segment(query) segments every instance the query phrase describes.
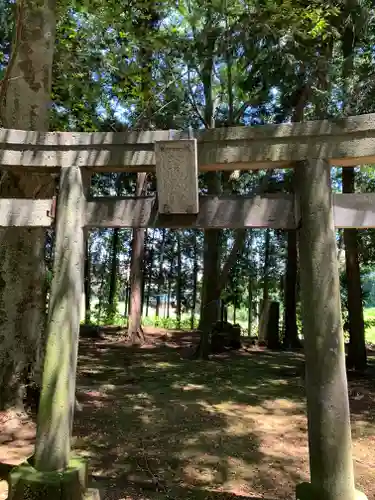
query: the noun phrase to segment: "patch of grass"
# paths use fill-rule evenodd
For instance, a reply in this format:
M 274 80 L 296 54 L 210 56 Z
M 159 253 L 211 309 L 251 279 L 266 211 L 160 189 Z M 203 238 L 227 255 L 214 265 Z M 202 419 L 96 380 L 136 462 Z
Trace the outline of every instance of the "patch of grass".
M 175 310 L 171 307 L 170 318 L 164 317 L 164 309 L 162 308 L 160 316 L 156 317 L 154 308 L 150 307 L 148 316 L 144 316 L 142 322 L 144 327 L 151 326 L 156 328 L 190 330 L 191 326 L 191 316 L 189 312 L 181 314 L 181 321 L 179 325 L 176 317 Z M 364 309 L 364 316 L 366 332 L 366 343 L 375 345 L 375 307 Z M 113 325 L 127 327 L 127 319 L 124 315 L 125 302 L 118 302 L 118 310 L 112 322 Z M 246 311 L 239 309 L 237 321 L 240 325 L 245 335 L 246 335 L 248 326 L 246 321 L 243 319 Z M 198 325 L 199 321 L 199 315 L 195 315 L 195 329 Z M 258 335 L 255 322 L 253 325 L 253 335 Z M 93 310 L 97 303 L 96 299 L 92 301 Z M 233 318 L 229 318 L 229 321 L 233 321 Z M 82 316 L 82 321 L 85 319 Z M 298 326 L 301 330 L 301 325 Z
M 365 328 L 366 328 L 365 334 L 366 336 L 366 342 L 370 344 L 375 344 L 375 308 L 365 308 L 364 311 Z

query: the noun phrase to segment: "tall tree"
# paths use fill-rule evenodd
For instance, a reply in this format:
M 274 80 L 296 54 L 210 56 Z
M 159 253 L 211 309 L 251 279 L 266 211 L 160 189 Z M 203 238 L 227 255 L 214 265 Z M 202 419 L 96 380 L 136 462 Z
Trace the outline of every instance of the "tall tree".
M 0 233 L 0 320 L 1 327 L 0 340 L 1 351 L 0 372 L 0 408 L 13 405 L 22 406 L 23 386 L 25 379 L 25 371 L 31 364 L 36 381 L 40 383 L 43 358 L 46 302 L 46 274 L 44 262 L 45 231 L 41 229 L 19 228 L 5 228 Z M 7 128 L 44 131 L 48 129 L 51 98 L 51 81 L 56 25 L 56 2 L 52 0 L 17 0 L 15 26 L 11 55 L 0 87 L 1 125 Z M 3 172 L 0 190 L 0 197 L 21 197 L 25 198 L 52 197 L 55 181 L 48 175 L 35 175 L 10 171 Z
M 194 230 L 192 235 L 193 239 L 193 270 L 192 268 L 193 275 L 192 298 L 191 309 L 191 313 L 190 326 L 192 330 L 195 328 L 195 323 L 196 305 L 197 299 L 198 277 L 198 272 L 199 268 L 198 261 L 198 251 L 197 232 Z
M 298 262 L 297 239 L 297 230 L 287 230 L 287 258 L 286 279 L 284 295 L 285 318 L 284 325 L 284 336 L 283 343 L 285 348 L 297 348 L 301 346 L 298 336 L 297 317 L 297 284 Z M 305 75 L 300 75 L 301 83 L 301 88 L 297 87 L 293 101 L 295 105 L 292 116 L 292 122 L 302 122 L 304 118 L 304 110 L 311 92 L 308 84 L 305 79 Z M 295 181 L 293 172 L 290 181 L 290 191 L 295 194 Z
M 223 48 L 222 40 L 226 42 L 223 51 L 225 55 L 227 86 L 229 98 L 229 104 L 226 124 L 232 125 L 234 120 L 234 109 L 232 83 L 233 78 L 232 65 L 232 49 L 228 44 L 229 30 L 227 9 L 223 9 L 223 3 L 218 5 L 211 1 L 203 6 L 198 2 L 197 10 L 201 11 L 203 20 L 200 32 L 194 23 L 195 15 L 191 16 L 196 54 L 200 57 L 197 70 L 203 89 L 203 113 L 201 113 L 195 105 L 202 122 L 206 128 L 216 128 L 218 92 L 215 88 L 215 68 L 218 48 Z M 242 230 L 237 233 L 231 254 L 221 270 L 221 259 L 222 231 L 217 229 L 207 229 L 204 234 L 203 277 L 202 284 L 201 315 L 199 327 L 202 333 L 197 355 L 201 358 L 208 358 L 208 337 L 211 326 L 219 317 L 220 307 L 220 297 L 229 275 L 229 271 L 235 262 L 239 251 L 243 248 L 245 240 L 245 234 Z M 222 192 L 222 176 L 220 172 L 211 172 L 206 175 L 207 194 L 219 196 Z M 221 28 L 223 19 L 225 28 Z M 241 116 L 240 112 L 237 117 Z
M 147 2 L 140 8 L 139 17 L 134 23 L 134 27 L 139 37 L 140 48 L 139 55 L 139 63 L 141 70 L 141 101 L 144 107 L 141 110 L 140 128 L 146 129 L 151 128 L 152 104 L 152 71 L 153 55 L 154 51 L 152 34 L 157 28 L 160 18 L 160 13 L 158 9 L 158 4 L 154 2 Z M 131 288 L 130 311 L 128 331 L 128 339 L 133 343 L 139 339 L 143 340 L 143 332 L 141 326 L 142 306 L 143 274 L 143 265 L 145 238 L 145 228 L 135 228 L 133 234 L 131 272 Z M 141 196 L 145 191 L 147 177 L 145 173 L 137 173 L 136 195 Z
M 176 293 L 176 310 L 177 324 L 177 328 L 181 328 L 181 320 L 182 298 L 182 259 L 181 232 L 179 231 L 176 232 L 177 244 L 177 270 Z
M 135 344 L 139 342 L 143 342 L 144 338 L 141 322 L 142 312 L 142 296 L 143 274 L 143 267 L 145 240 L 145 230 L 140 228 L 133 230 L 133 235 L 131 249 L 130 284 L 130 305 L 128 329 L 128 338 L 131 344 Z M 141 196 L 143 189 L 143 184 L 142 180 L 138 175 L 136 190 L 136 196 Z
M 357 370 L 365 370 L 367 363 L 367 357 L 365 341 L 365 329 L 363 313 L 362 294 L 358 246 L 358 229 L 343 229 L 344 237 L 348 303 L 348 321 L 349 335 L 348 366 L 353 367 Z M 352 98 L 350 94 L 351 81 L 353 77 L 355 49 L 360 39 L 363 22 L 361 13 L 362 7 L 357 0 L 347 0 L 343 9 L 342 18 L 343 27 L 342 36 L 342 47 L 343 63 L 342 67 L 344 114 L 350 114 Z M 342 168 L 342 189 L 344 193 L 355 193 L 355 167 Z
M 90 240 L 90 235 L 88 231 L 86 231 L 85 238 L 85 254 L 84 277 L 84 283 L 85 305 L 85 323 L 89 324 L 91 320 L 91 263 Z
M 112 232 L 111 253 L 111 264 L 109 289 L 108 304 L 108 319 L 111 324 L 113 322 L 116 314 L 117 306 L 117 289 L 118 267 L 118 258 L 119 236 L 119 228 L 114 228 Z

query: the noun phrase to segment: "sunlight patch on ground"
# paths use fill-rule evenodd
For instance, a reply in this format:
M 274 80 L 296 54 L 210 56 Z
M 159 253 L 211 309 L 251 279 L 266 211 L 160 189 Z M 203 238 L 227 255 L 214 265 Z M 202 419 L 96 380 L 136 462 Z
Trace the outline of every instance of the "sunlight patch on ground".
M 104 393 L 116 390 L 117 388 L 117 386 L 113 384 L 103 384 L 99 386 L 99 392 Z
M 124 482 L 138 476 L 150 478 L 150 470 L 169 485 L 180 485 L 187 490 L 194 486 L 205 490 L 208 498 L 214 498 L 213 492 L 226 492 L 228 500 L 231 493 L 259 498 L 294 498 L 295 485 L 302 480 L 307 480 L 309 471 L 305 396 L 300 377 L 283 377 L 286 368 L 295 369 L 300 363 L 300 356 L 287 354 L 267 355 L 256 352 L 253 356 L 239 355 L 212 363 L 181 360 L 179 353 L 163 346 L 164 350 L 129 352 L 129 364 L 134 381 L 124 387 L 124 377 L 110 379 L 118 387 L 114 401 L 106 400 L 107 406 L 100 415 L 95 409 L 96 435 L 87 428 L 85 419 L 81 418 L 81 433 L 88 437 L 79 443 L 85 449 L 92 447 L 91 466 L 95 474 L 110 476 L 128 493 L 128 483 L 123 487 Z M 372 471 L 369 466 L 375 445 L 369 447 L 367 438 L 375 431 L 369 427 L 369 412 L 362 399 L 363 411 L 355 400 L 353 416 L 354 456 L 356 461 L 358 485 L 368 494 L 373 491 L 373 485 L 366 482 Z M 116 344 L 116 349 L 106 362 L 107 367 L 123 366 L 126 350 Z M 186 498 L 177 494 L 170 498 Z M 193 491 L 189 498 L 196 500 Z M 106 380 L 98 377 L 101 384 Z
M 206 385 L 200 384 L 186 383 L 188 384 L 178 383 L 179 382 L 172 384 L 172 388 L 175 389 L 179 389 L 183 391 L 205 391 L 210 390 Z
M 154 364 L 153 367 L 159 369 L 169 369 L 177 367 L 175 363 L 167 362 L 161 362 L 161 361 Z
M 268 400 L 264 401 L 262 405 L 263 408 L 268 411 L 272 411 L 273 415 L 281 416 L 286 415 L 297 414 L 302 411 L 305 411 L 305 403 L 298 403 L 284 398 L 280 399 Z
M 232 401 L 228 401 L 213 405 L 201 400 L 199 404 L 208 412 L 224 417 L 227 423 L 226 428 L 199 432 L 185 441 L 185 449 L 179 453 L 179 458 L 182 463 L 187 463 L 183 468 L 187 483 L 219 487 L 226 491 L 233 492 L 243 488 L 247 482 L 255 483 L 260 476 L 268 474 L 268 468 L 272 467 L 285 472 L 286 476 L 293 476 L 298 468 L 298 464 L 307 467 L 308 458 L 307 435 L 305 440 L 301 440 L 301 432 L 306 432 L 306 416 L 296 416 L 304 405 L 286 399 L 282 399 L 264 401 L 262 405 L 253 405 L 239 404 Z M 256 430 L 260 442 L 254 441 L 253 432 Z M 212 453 L 202 453 L 202 445 Z M 264 456 L 262 463 L 259 463 L 259 453 Z M 306 476 L 305 471 L 300 471 L 302 475 Z M 238 438 L 242 444 L 238 447 Z M 286 452 L 289 459 L 285 460 Z

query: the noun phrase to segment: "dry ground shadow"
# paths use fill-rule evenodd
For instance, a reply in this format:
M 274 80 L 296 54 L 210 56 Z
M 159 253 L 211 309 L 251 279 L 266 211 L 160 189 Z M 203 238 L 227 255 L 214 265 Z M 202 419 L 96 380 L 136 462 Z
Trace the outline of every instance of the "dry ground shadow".
M 286 376 L 302 362 L 301 354 L 268 352 L 253 348 L 217 357 L 209 362 L 191 361 L 186 357 L 198 337 L 193 333 L 148 331 L 150 342 L 141 348 L 126 347 L 120 332 L 107 333 L 98 339 L 81 338 L 78 377 L 78 398 L 82 405 L 82 411 L 76 414 L 74 430 L 76 451 L 89 458 L 92 471 L 92 485 L 100 488 L 103 500 L 148 499 L 205 499 L 264 498 L 272 500 L 294 498 L 295 483 L 308 478 L 308 455 L 303 381 L 299 377 Z M 373 478 L 375 463 L 375 429 L 373 413 L 375 397 L 374 381 L 350 381 L 350 390 L 357 485 L 371 498 L 375 497 Z M 0 447 L 0 461 L 11 451 L 16 464 L 18 455 L 27 455 L 32 447 L 29 423 L 25 423 L 17 430 L 2 432 L 2 441 L 8 441 Z
M 121 499 L 132 498 L 234 498 L 238 494 L 250 498 L 294 498 L 295 483 L 308 479 L 308 458 L 304 392 L 302 379 L 285 375 L 302 362 L 302 355 L 290 353 L 273 353 L 252 349 L 217 357 L 209 362 L 191 361 L 185 356 L 197 338 L 195 334 L 158 332 L 150 337 L 153 341 L 140 348 L 127 348 L 119 335 L 107 335 L 100 340 L 82 339 L 79 370 L 79 398 L 83 405 L 83 412 L 77 416 L 75 428 L 76 448 L 90 458 L 95 484 L 102 488 L 105 498 Z M 357 483 L 372 498 L 375 492 L 372 482 L 375 461 L 373 407 L 375 396 L 373 382 L 350 382 Z

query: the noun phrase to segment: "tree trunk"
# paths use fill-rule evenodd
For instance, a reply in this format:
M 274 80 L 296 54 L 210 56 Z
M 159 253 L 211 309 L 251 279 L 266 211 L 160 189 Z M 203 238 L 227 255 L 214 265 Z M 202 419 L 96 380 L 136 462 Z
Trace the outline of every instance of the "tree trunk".
M 269 298 L 269 276 L 270 254 L 270 229 L 266 229 L 265 238 L 265 251 L 263 271 L 263 304 L 267 302 Z
M 269 296 L 269 282 L 270 248 L 270 230 L 266 228 L 265 237 L 264 255 L 263 274 L 263 293 L 262 300 L 260 308 L 260 319 L 259 326 L 258 341 L 260 345 L 266 345 L 267 326 L 269 318 L 269 309 L 270 305 Z
M 101 322 L 102 320 L 103 302 L 104 292 L 106 280 L 106 270 L 102 268 L 100 279 L 101 277 L 99 292 L 99 297 L 97 309 L 98 313 L 97 312 L 98 321 Z
M 238 255 L 242 250 L 245 242 L 246 230 L 238 230 L 235 239 L 232 249 L 222 269 L 220 271 L 219 262 L 220 244 L 221 234 L 216 230 L 205 230 L 205 242 L 209 238 L 209 245 L 205 248 L 212 248 L 212 252 L 204 251 L 204 268 L 207 274 L 202 286 L 202 308 L 200 326 L 201 334 L 201 341 L 197 350 L 196 355 L 202 359 L 208 359 L 209 336 L 211 325 L 218 320 L 220 309 L 220 298 L 221 292 L 228 280 L 229 274 L 235 263 Z M 208 277 L 213 277 L 209 281 Z
M 201 340 L 196 353 L 196 356 L 201 359 L 208 359 L 209 349 L 209 334 L 212 323 L 218 319 L 219 315 L 219 300 L 220 296 L 219 283 L 220 257 L 221 231 L 217 229 L 204 230 L 203 282 L 202 284 L 201 303 L 201 314 L 199 328 L 201 331 Z M 205 124 L 206 128 L 215 128 L 214 105 L 213 80 L 214 64 L 214 54 L 216 41 L 216 37 L 213 30 L 211 36 L 207 36 L 204 46 L 206 56 L 203 62 L 201 76 L 205 101 L 204 114 L 203 120 Z M 222 190 L 220 173 L 216 172 L 211 172 L 206 175 L 207 180 L 208 194 L 219 195 Z M 210 31 L 213 27 L 209 8 L 205 20 L 205 28 Z
M 283 343 L 285 348 L 299 348 L 301 345 L 298 337 L 297 316 L 297 285 L 298 263 L 297 236 L 296 230 L 289 230 L 287 233 L 287 263 L 285 284 L 284 297 L 284 336 Z M 304 110 L 310 93 L 310 89 L 308 85 L 302 84 L 301 88 L 297 90 L 299 92 L 293 112 L 292 122 L 302 122 L 304 119 Z M 294 173 L 292 173 L 291 192 L 294 193 Z
M 300 347 L 300 343 L 298 337 L 296 306 L 297 302 L 296 297 L 297 265 L 297 234 L 295 230 L 289 230 L 287 233 L 287 258 L 286 279 L 284 299 L 285 308 L 284 325 L 284 336 L 283 343 L 285 348 L 296 348 Z
M 85 304 L 85 323 L 88 324 L 90 323 L 91 309 L 91 259 L 90 252 L 89 235 L 86 231 L 85 240 L 85 254 L 84 277 L 84 282 Z
M 219 288 L 220 268 L 220 257 L 221 235 L 221 230 L 209 229 L 204 232 L 204 246 L 203 269 L 202 298 L 202 307 L 200 323 L 200 329 L 202 330 L 209 329 L 213 322 L 214 322 L 218 319 L 220 292 Z
M 345 258 L 346 264 L 347 285 L 348 299 L 348 312 L 349 334 L 350 337 L 348 355 L 348 367 L 352 367 L 360 371 L 365 369 L 367 365 L 367 357 L 365 339 L 365 330 L 363 313 L 362 292 L 358 251 L 358 231 L 355 229 L 344 229 Z M 355 183 L 355 172 L 353 167 L 342 168 L 342 184 L 344 193 L 354 193 Z
M 0 317 L 1 332 L 0 337 L 0 409 L 12 406 L 22 408 L 23 388 L 27 367 L 32 367 L 32 377 L 40 386 L 45 344 L 46 275 L 44 261 L 45 229 L 6 228 L 0 230 Z M 13 44 L 11 57 L 0 89 L 0 109 L 1 125 L 7 128 L 48 131 L 52 66 L 56 26 L 55 3 L 44 0 L 26 0 L 17 3 L 16 34 Z M 50 198 L 54 193 L 55 183 L 50 175 L 40 175 L 22 174 L 22 178 L 10 172 L 1 180 L 0 197 L 14 197 L 35 198 L 39 196 Z
M 114 321 L 117 310 L 116 305 L 117 283 L 118 258 L 119 236 L 119 229 L 114 227 L 112 235 L 111 261 L 110 280 L 109 292 L 108 303 L 108 318 L 110 325 Z
M 141 324 L 142 308 L 143 260 L 144 254 L 145 229 L 141 228 L 133 229 L 130 281 L 130 309 L 128 329 L 128 341 L 132 344 L 136 344 L 144 341 L 144 336 Z M 144 185 L 146 178 L 146 174 L 140 172 L 137 176 L 136 196 L 140 196 L 142 194 Z
M 141 277 L 141 316 L 145 315 L 144 314 L 144 308 L 145 296 L 145 292 L 146 286 L 145 288 L 146 283 L 144 269 L 144 260 L 142 261 L 142 265 L 143 271 Z
M 150 265 L 150 270 L 148 280 L 147 290 L 146 299 L 146 308 L 145 315 L 147 318 L 149 314 L 150 298 L 152 281 L 152 268 L 153 258 L 152 254 L 153 252 L 151 250 Z
M 223 322 L 228 322 L 228 308 L 227 304 L 223 301 L 221 301 L 220 319 Z
M 276 350 L 280 348 L 279 329 L 279 303 L 273 300 L 270 304 L 266 328 L 266 337 L 267 347 L 270 349 L 274 349 Z
M 171 281 L 172 279 L 171 272 L 168 277 L 167 297 L 166 312 L 166 317 L 169 318 L 170 318 L 170 313 L 171 295 L 171 291 L 172 285 Z
M 159 318 L 160 314 L 160 285 L 158 284 L 156 300 L 155 317 L 158 318 Z
M 252 309 L 253 305 L 252 304 L 253 300 L 252 285 L 252 279 L 250 275 L 248 278 L 248 335 L 251 336 L 252 330 Z
M 160 13 L 151 4 L 141 8 L 142 16 L 136 16 L 133 22 L 133 26 L 141 35 L 142 43 L 140 47 L 139 59 L 140 79 L 140 90 L 144 106 L 142 110 L 142 118 L 139 123 L 140 128 L 146 129 L 150 128 L 151 123 L 152 110 L 151 106 L 152 100 L 152 66 L 154 47 L 150 43 L 148 35 L 149 32 L 156 29 L 159 19 Z M 143 277 L 143 267 L 145 236 L 145 229 L 141 228 L 133 229 L 131 273 L 130 312 L 128 330 L 128 339 L 130 343 L 144 342 L 144 337 L 141 322 L 144 280 Z M 144 192 L 146 184 L 147 175 L 144 173 L 137 173 L 136 196 L 141 196 Z
M 179 231 L 177 233 L 177 266 L 176 301 L 176 307 L 177 329 L 181 328 L 181 310 L 182 288 L 182 274 L 181 251 L 181 235 Z
M 146 299 L 146 305 L 145 316 L 148 317 L 149 313 L 150 296 L 150 281 L 148 284 Z
M 130 301 L 130 289 L 129 284 L 130 283 L 126 282 L 125 292 L 125 296 L 124 313 L 124 317 L 128 317 L 130 306 L 129 299 Z
M 163 272 L 164 254 L 165 250 L 166 230 L 162 228 L 162 239 L 160 252 L 159 259 L 159 268 L 157 280 L 157 285 L 156 308 L 155 314 L 156 318 L 158 318 L 160 313 L 160 298 L 162 290 L 163 278 Z
M 144 308 L 146 297 L 146 263 L 145 256 L 146 250 L 148 246 L 149 232 L 147 228 L 145 231 L 145 241 L 144 246 L 143 259 L 142 264 L 143 262 L 142 282 L 141 303 L 141 316 L 145 315 L 144 314 Z M 149 252 L 147 252 L 147 259 L 149 259 Z
M 198 270 L 198 252 L 197 235 L 195 231 L 194 233 L 194 255 L 193 260 L 194 258 L 193 271 L 193 282 L 192 299 L 191 322 L 191 329 L 193 330 L 195 327 L 195 314 L 196 310 L 197 292 Z
M 365 331 L 362 300 L 362 293 L 358 252 L 358 231 L 355 229 L 344 229 L 345 260 L 346 266 L 348 301 L 348 312 L 349 334 L 350 338 L 347 363 L 348 367 L 352 367 L 360 371 L 365 370 L 367 365 L 367 357 L 365 339 Z M 343 62 L 342 71 L 344 98 L 343 96 L 344 112 L 347 116 L 351 114 L 351 104 L 352 98 L 350 86 L 350 81 L 353 75 L 356 38 L 356 27 L 350 22 L 346 22 L 342 38 L 342 42 Z M 342 168 L 342 184 L 344 193 L 355 193 L 355 174 L 354 167 Z M 343 14 L 345 18 L 348 18 L 354 8 L 358 7 L 356 2 L 349 1 L 345 2 Z
M 209 351 L 209 335 L 212 324 L 219 318 L 219 300 L 220 296 L 219 285 L 219 281 L 220 245 L 221 235 L 220 230 L 213 229 L 205 230 L 204 237 L 203 277 L 201 307 L 201 315 L 199 327 L 201 331 L 201 339 L 197 353 L 197 357 L 201 359 L 208 359 Z
M 149 252 L 149 260 L 148 264 L 149 266 L 148 281 L 147 288 L 146 303 L 146 307 L 145 316 L 148 317 L 149 313 L 150 299 L 152 282 L 153 272 L 154 248 L 154 241 L 155 231 L 154 229 L 153 234 L 151 241 Z

